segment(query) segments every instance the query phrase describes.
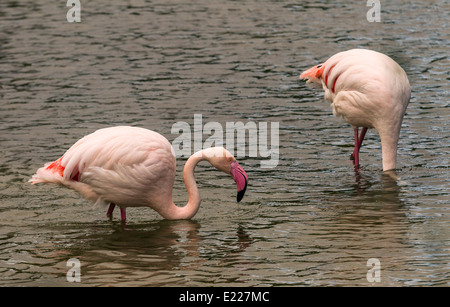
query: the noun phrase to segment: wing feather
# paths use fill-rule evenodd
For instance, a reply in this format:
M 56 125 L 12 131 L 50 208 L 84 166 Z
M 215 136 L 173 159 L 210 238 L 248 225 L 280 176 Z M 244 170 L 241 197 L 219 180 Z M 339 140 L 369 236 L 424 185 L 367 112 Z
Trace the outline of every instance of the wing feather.
M 60 164 L 65 169 L 57 182 L 79 191 L 85 197 L 97 204 L 104 204 L 111 202 L 125 206 L 139 206 L 148 205 L 149 200 L 154 199 L 171 198 L 176 167 L 174 154 L 171 146 L 167 139 L 158 133 L 143 128 L 119 126 L 110 128 L 101 129 L 80 139 L 66 152 L 60 160 Z

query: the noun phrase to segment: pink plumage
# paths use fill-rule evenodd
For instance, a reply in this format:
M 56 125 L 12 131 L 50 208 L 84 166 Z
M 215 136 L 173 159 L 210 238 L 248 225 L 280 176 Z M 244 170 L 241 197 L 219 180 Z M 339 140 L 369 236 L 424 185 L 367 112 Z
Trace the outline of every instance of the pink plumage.
M 202 160 L 206 160 L 219 170 L 231 175 L 237 184 L 238 192 L 238 202 L 243 198 L 248 180 L 248 176 L 236 160 L 226 149 L 219 147 L 209 148 L 196 153 L 188 159 L 183 173 L 187 190 L 189 194 L 189 203 L 183 207 L 176 206 L 172 200 L 172 193 L 176 170 L 175 156 L 171 145 L 167 139 L 158 133 L 146 129 L 134 127 L 121 126 L 101 129 L 84 137 L 75 143 L 61 158 L 38 169 L 29 181 L 33 184 L 40 183 L 57 183 L 78 191 L 82 196 L 98 205 L 110 205 L 107 215 L 110 216 L 116 204 L 120 207 L 123 222 L 126 218 L 125 211 L 126 207 L 150 207 L 157 211 L 162 217 L 169 219 L 188 219 L 195 215 L 200 205 L 200 198 L 193 174 L 195 165 Z
M 325 99 L 331 102 L 332 109 L 335 116 L 341 117 L 354 128 L 355 142 L 355 148 L 352 155 L 354 159 L 355 167 L 359 168 L 359 151 L 367 129 L 375 128 L 380 136 L 382 148 L 382 162 L 384 171 L 395 169 L 396 165 L 397 148 L 400 130 L 405 111 L 410 99 L 411 91 L 406 73 L 396 62 L 389 57 L 381 53 L 364 49 L 353 49 L 348 51 L 337 53 L 326 61 L 307 70 L 300 75 L 300 79 L 306 79 L 310 82 L 321 84 L 325 92 Z M 358 130 L 359 126 L 363 128 L 358 136 Z

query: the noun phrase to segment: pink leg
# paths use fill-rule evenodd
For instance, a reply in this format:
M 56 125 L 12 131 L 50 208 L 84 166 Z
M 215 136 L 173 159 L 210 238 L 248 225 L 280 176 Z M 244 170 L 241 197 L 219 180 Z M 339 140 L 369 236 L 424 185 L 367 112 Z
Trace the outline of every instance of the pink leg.
M 120 207 L 121 217 L 121 221 L 124 222 L 126 221 L 126 208 L 124 208 Z
M 359 152 L 361 147 L 368 128 L 364 127 L 363 128 L 360 135 L 358 135 L 358 130 L 360 129 L 356 128 L 354 129 L 355 147 L 352 156 L 354 160 L 354 163 L 355 167 L 359 167 Z
M 362 145 L 364 138 L 368 129 L 369 128 L 363 127 L 360 136 L 359 134 L 358 143 L 358 149 L 360 149 Z
M 109 218 L 113 217 L 112 216 L 112 214 L 116 205 L 114 203 L 110 203 L 110 205 L 106 215 Z
M 354 140 L 355 138 L 354 144 L 355 148 L 354 149 L 353 155 L 355 168 L 358 168 L 359 166 L 359 147 L 358 128 L 355 128 L 354 131 Z

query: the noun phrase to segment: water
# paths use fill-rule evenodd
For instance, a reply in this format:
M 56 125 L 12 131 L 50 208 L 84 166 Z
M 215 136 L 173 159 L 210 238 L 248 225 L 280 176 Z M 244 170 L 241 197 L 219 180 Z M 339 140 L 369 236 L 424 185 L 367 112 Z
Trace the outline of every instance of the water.
M 81 1 L 81 23 L 67 23 L 65 2 L 41 1 L 37 2 L 2 0 L 0 6 L 0 285 L 24 286 L 299 286 L 446 286 L 450 285 L 449 136 L 448 56 L 450 7 L 447 1 L 396 1 L 382 4 L 381 23 L 368 23 L 366 1 L 141 1 Z M 117 214 L 112 221 L 71 190 L 51 185 L 30 186 L 26 181 L 45 162 L 56 159 L 75 141 L 98 128 L 125 124 L 144 127 L 160 132 L 171 141 L 180 135 L 171 133 L 171 126 L 180 120 L 193 124 L 194 114 L 202 114 L 203 122 L 279 122 L 280 158 L 277 168 L 261 169 L 259 156 L 238 159 L 251 179 L 243 203 L 235 204 L 235 185 L 230 179 L 205 165 L 199 165 L 196 176 L 203 200 L 199 213 L 190 221 L 164 221 L 150 209 L 129 208 L 127 227 L 121 226 Z M 362 172 L 356 175 L 348 158 L 352 150 L 353 134 L 351 127 L 332 116 L 330 107 L 320 90 L 311 88 L 298 80 L 299 73 L 335 53 L 357 47 L 369 48 L 388 54 L 401 64 L 409 76 L 413 92 L 402 127 L 398 156 L 399 183 L 382 174 L 379 137 L 370 129 L 361 154 Z M 180 174 L 186 158 L 177 160 L 178 175 L 175 184 L 174 201 L 182 206 L 188 200 Z M 67 261 L 75 257 L 81 262 L 81 284 L 66 281 Z M 369 258 L 377 258 L 381 265 L 381 282 L 369 282 L 366 277 Z

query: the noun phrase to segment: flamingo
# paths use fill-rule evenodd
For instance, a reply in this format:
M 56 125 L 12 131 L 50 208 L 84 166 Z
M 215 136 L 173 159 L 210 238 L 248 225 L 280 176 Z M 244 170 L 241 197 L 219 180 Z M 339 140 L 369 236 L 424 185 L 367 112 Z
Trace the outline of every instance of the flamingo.
M 300 75 L 300 79 L 307 79 L 307 83 L 311 82 L 321 84 L 325 92 L 325 99 L 330 101 L 334 116 L 341 117 L 348 123 L 352 125 L 354 130 L 354 150 L 351 156 L 354 161 L 355 169 L 359 169 L 359 152 L 368 128 L 375 128 L 378 132 L 380 137 L 382 150 L 382 167 L 385 172 L 395 170 L 396 166 L 398 139 L 402 122 L 411 94 L 409 82 L 405 71 L 391 58 L 381 53 L 365 49 L 353 49 L 335 54 L 323 63 L 315 66 L 305 71 Z M 359 135 L 359 127 L 363 128 Z
M 175 156 L 171 145 L 165 137 L 156 132 L 143 128 L 123 126 L 100 129 L 82 138 L 69 148 L 62 157 L 39 168 L 29 181 L 33 184 L 42 183 L 56 183 L 78 191 L 82 196 L 98 205 L 109 206 L 107 215 L 110 219 L 116 205 L 120 207 L 122 223 L 126 221 L 126 207 L 150 207 L 160 214 L 164 219 L 190 219 L 197 213 L 201 200 L 194 176 L 194 168 L 200 161 L 205 160 L 217 169 L 232 176 L 237 185 L 237 199 L 238 203 L 243 197 L 248 183 L 248 177 L 246 173 L 229 151 L 222 147 L 213 147 L 202 150 L 192 155 L 187 161 L 184 167 L 183 176 L 189 199 L 187 204 L 183 207 L 178 207 L 173 203 L 172 194 L 176 170 Z

